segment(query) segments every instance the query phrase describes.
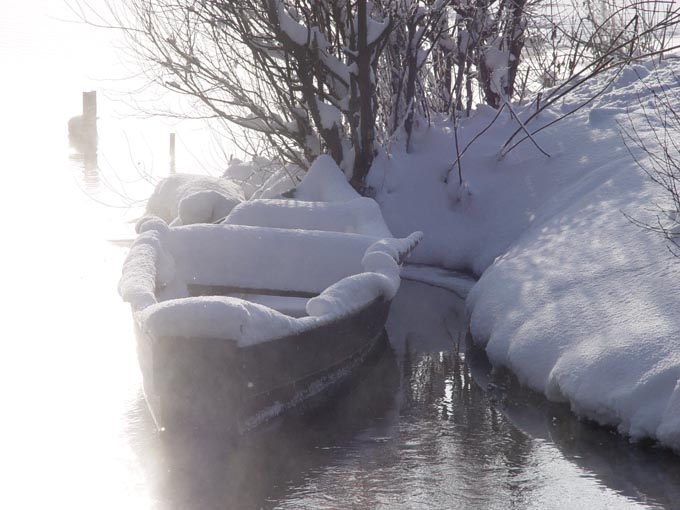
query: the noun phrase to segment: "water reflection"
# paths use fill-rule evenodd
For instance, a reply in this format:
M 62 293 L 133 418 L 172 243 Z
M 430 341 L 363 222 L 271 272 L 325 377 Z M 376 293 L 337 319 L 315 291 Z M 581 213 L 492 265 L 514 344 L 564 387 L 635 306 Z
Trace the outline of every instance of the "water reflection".
M 452 303 L 443 291 L 422 285 L 407 283 L 395 306 L 399 324 L 392 332 L 393 340 L 404 345 L 404 402 L 402 417 L 409 408 L 414 419 L 429 414 L 433 422 L 448 422 L 454 426 L 441 432 L 463 452 L 458 461 L 449 457 L 448 462 L 459 463 L 458 473 L 469 471 L 478 463 L 479 471 L 472 476 L 479 483 L 481 507 L 502 507 L 496 500 L 502 493 L 521 507 L 554 508 L 600 508 L 609 505 L 618 508 L 639 504 L 674 508 L 680 500 L 680 459 L 675 455 L 643 445 L 633 445 L 613 431 L 576 419 L 567 406 L 549 403 L 541 396 L 520 386 L 514 376 L 503 370 L 493 370 L 484 352 L 473 346 L 468 333 L 455 328 L 447 317 L 462 318 L 462 303 Z M 445 442 L 436 449 L 456 450 Z M 424 344 L 428 346 L 419 353 L 417 347 Z
M 82 93 L 82 114 L 69 119 L 68 124 L 68 132 L 69 144 L 76 151 L 70 154 L 71 161 L 79 163 L 83 170 L 83 179 L 85 186 L 89 189 L 96 188 L 99 183 L 99 177 L 97 155 L 98 138 L 97 121 L 97 96 L 96 91 L 90 91 Z
M 613 430 L 589 422 L 576 419 L 567 405 L 552 403 L 535 393 L 520 386 L 516 378 L 504 370 L 493 370 L 484 352 L 472 346 L 468 336 L 465 340 L 468 365 L 476 383 L 485 388 L 491 401 L 516 428 L 531 438 L 555 444 L 564 458 L 596 477 L 604 485 L 623 495 L 649 505 L 657 505 L 668 508 L 676 508 L 680 499 L 680 460 L 677 455 L 648 443 L 633 444 Z
M 148 484 L 156 495 L 158 508 L 168 509 L 257 508 L 272 508 L 289 498 L 295 500 L 294 491 L 314 472 L 333 462 L 338 453 L 351 446 L 358 435 L 368 430 L 380 430 L 394 406 L 394 400 L 399 384 L 399 372 L 395 356 L 389 345 L 385 345 L 385 352 L 378 360 L 364 367 L 353 384 L 343 390 L 338 399 L 310 415 L 289 417 L 276 423 L 271 427 L 234 441 L 198 437 L 155 435 L 152 420 L 141 397 L 130 411 L 128 420 L 131 443 L 144 465 Z
M 405 360 L 404 397 L 401 413 L 402 417 L 417 423 L 427 422 L 434 434 L 426 439 L 413 439 L 434 459 L 439 458 L 441 462 L 457 462 L 456 471 L 465 478 L 474 479 L 478 488 L 486 485 L 492 493 L 498 491 L 496 484 L 507 479 L 509 496 L 522 487 L 514 481 L 525 469 L 532 457 L 533 447 L 531 439 L 515 428 L 494 405 L 488 405 L 487 395 L 474 381 L 465 360 L 465 355 L 455 346 L 453 350 L 434 353 L 419 353 L 415 351 Z M 442 458 L 441 452 L 448 452 L 449 459 Z M 458 447 L 452 451 L 450 443 L 455 443 Z
M 100 181 L 100 177 L 98 164 L 96 145 L 93 150 L 89 152 L 82 152 L 78 151 L 69 153 L 69 160 L 77 167 L 79 167 L 82 171 L 81 179 L 85 189 L 93 191 L 99 187 Z

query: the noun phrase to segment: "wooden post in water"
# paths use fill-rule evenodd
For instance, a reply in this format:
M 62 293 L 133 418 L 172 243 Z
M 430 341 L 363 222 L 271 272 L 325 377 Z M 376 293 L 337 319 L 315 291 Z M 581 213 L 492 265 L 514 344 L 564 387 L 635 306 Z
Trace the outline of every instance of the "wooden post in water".
M 82 92 L 82 114 L 68 120 L 68 132 L 70 145 L 75 148 L 81 158 L 86 173 L 92 173 L 96 176 L 97 166 L 97 144 L 98 140 L 97 127 L 97 104 L 96 91 Z
M 175 145 L 176 137 L 176 133 L 172 132 L 171 131 L 169 139 L 169 146 L 170 168 L 170 173 L 176 173 L 175 155 L 175 151 L 176 143 Z
M 82 115 L 71 118 L 68 122 L 68 126 L 69 138 L 73 146 L 83 153 L 90 151 L 96 151 L 97 141 L 97 104 L 96 91 L 82 92 Z
M 85 132 L 92 134 L 96 137 L 97 127 L 97 100 L 96 91 L 87 91 L 82 93 L 82 114 Z

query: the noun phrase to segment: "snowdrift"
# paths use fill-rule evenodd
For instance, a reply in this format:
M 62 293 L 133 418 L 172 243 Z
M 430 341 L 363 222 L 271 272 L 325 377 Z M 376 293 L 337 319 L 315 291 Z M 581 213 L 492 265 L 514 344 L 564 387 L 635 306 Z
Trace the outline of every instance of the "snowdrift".
M 505 111 L 491 128 L 462 159 L 464 186 L 459 186 L 458 168 L 451 168 L 456 155 L 451 126 L 443 121 L 416 135 L 413 153 L 380 157 L 369 176 L 389 227 L 398 236 L 415 228 L 426 234 L 413 261 L 472 271 L 481 277 L 466 299 L 472 336 L 487 352 L 493 364 L 509 367 L 523 383 L 553 400 L 568 402 L 576 414 L 613 427 L 633 439 L 651 438 L 668 447 L 680 451 L 680 297 L 680 261 L 671 255 L 664 240 L 632 224 L 624 215 L 653 223 L 652 204 L 666 199 L 635 162 L 624 144 L 619 127 L 633 124 L 648 145 L 655 143 L 647 122 L 661 123 L 664 112 L 655 110 L 651 99 L 655 87 L 677 87 L 678 60 L 627 67 L 605 93 L 588 106 L 537 134 L 536 141 L 552 156 L 546 159 L 527 141 L 499 161 L 499 148 L 518 124 Z M 570 111 L 595 95 L 611 76 L 602 76 L 538 117 L 532 124 L 535 129 Z M 482 107 L 460 127 L 460 148 L 492 121 L 495 112 Z M 519 115 L 527 118 L 533 106 L 515 107 Z

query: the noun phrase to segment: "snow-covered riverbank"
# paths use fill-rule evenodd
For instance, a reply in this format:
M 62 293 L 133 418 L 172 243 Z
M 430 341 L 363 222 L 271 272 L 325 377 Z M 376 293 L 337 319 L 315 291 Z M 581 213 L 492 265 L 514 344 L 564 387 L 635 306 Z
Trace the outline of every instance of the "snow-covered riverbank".
M 622 71 L 611 88 L 591 104 L 538 134 L 536 140 L 552 157 L 547 158 L 527 141 L 499 161 L 499 147 L 518 125 L 506 111 L 462 158 L 465 189 L 459 189 L 457 170 L 448 172 L 456 153 L 451 125 L 443 123 L 419 130 L 413 154 L 400 153 L 396 140 L 389 158 L 381 155 L 369 176 L 389 226 L 397 237 L 416 229 L 425 232 L 424 241 L 413 257 L 414 261 L 470 270 L 482 276 L 466 300 L 473 336 L 486 350 L 493 363 L 509 367 L 524 383 L 553 400 L 568 401 L 577 414 L 612 426 L 634 439 L 649 437 L 680 451 L 680 312 L 680 261 L 669 252 L 666 241 L 632 224 L 623 213 L 642 221 L 654 221 L 653 203 L 666 199 L 629 155 L 619 128 L 632 122 L 651 146 L 653 142 L 646 117 L 657 124 L 665 112 L 652 108 L 652 88 L 677 86 L 678 60 L 671 60 L 658 65 L 636 65 Z M 534 128 L 557 118 L 593 96 L 605 82 L 606 76 L 581 89 L 531 123 Z M 494 119 L 495 112 L 483 108 L 462 124 L 459 137 L 460 148 Z

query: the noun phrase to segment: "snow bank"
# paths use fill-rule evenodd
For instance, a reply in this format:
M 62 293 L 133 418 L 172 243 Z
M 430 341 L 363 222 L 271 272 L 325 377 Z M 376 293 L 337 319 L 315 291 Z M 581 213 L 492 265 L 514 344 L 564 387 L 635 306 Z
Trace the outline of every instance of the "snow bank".
M 662 84 L 677 87 L 678 61 L 671 61 L 655 70 L 652 65 L 630 67 L 598 100 L 535 136 L 538 142 L 553 157 L 545 158 L 528 141 L 498 161 L 499 148 L 518 124 L 505 113 L 462 159 L 464 190 L 459 185 L 457 167 L 450 171 L 455 155 L 452 127 L 444 121 L 415 133 L 413 154 L 406 154 L 394 149 L 390 159 L 379 157 L 369 176 L 390 229 L 398 236 L 413 230 L 423 230 L 426 238 L 414 254 L 414 261 L 473 271 L 482 277 L 469 294 L 467 304 L 474 340 L 485 348 L 493 364 L 510 367 L 522 382 L 552 399 L 568 402 L 577 414 L 612 426 L 634 439 L 649 437 L 680 451 L 680 294 L 676 291 L 680 275 L 680 262 L 670 254 L 664 241 L 629 223 L 622 211 L 639 220 L 654 220 L 646 210 L 655 202 L 665 199 L 636 165 L 623 144 L 617 122 L 626 125 L 630 118 L 651 148 L 655 142 L 644 121 L 645 115 L 660 124 L 664 113 L 651 107 L 647 98 Z M 609 77 L 603 76 L 532 122 L 534 128 L 551 121 L 593 97 Z M 461 147 L 492 121 L 495 112 L 481 107 L 472 118 L 462 124 L 459 136 Z M 531 109 L 516 108 L 525 119 Z
M 395 236 L 402 237 L 418 229 L 424 233 L 423 241 L 412 255 L 411 262 L 469 271 L 479 276 L 533 221 L 537 207 L 550 196 L 561 191 L 570 178 L 563 170 L 566 164 L 573 164 L 573 175 L 587 172 L 586 162 L 573 158 L 567 148 L 568 138 L 562 141 L 560 136 L 538 137 L 554 155 L 549 159 L 535 155 L 536 151 L 528 142 L 519 147 L 504 159 L 498 162 L 498 151 L 505 138 L 518 126 L 509 115 L 502 114 L 491 129 L 472 146 L 462 159 L 464 186 L 460 189 L 457 168 L 451 169 L 456 157 L 452 125 L 447 121 L 436 122 L 429 128 L 424 124 L 412 137 L 412 153 L 408 153 L 395 141 L 390 158 L 380 153 L 369 174 L 368 184 L 376 191 L 375 199 L 380 204 L 386 223 Z M 461 148 L 493 120 L 496 111 L 480 107 L 473 117 L 460 125 L 459 140 Z M 552 120 L 556 117 L 549 112 L 541 117 L 541 122 Z M 605 160 L 606 154 L 597 154 L 598 159 Z
M 374 200 L 362 197 L 343 202 L 317 202 L 294 200 L 253 200 L 241 203 L 231 211 L 224 223 L 231 224 L 272 227 L 288 229 L 299 229 L 343 232 L 363 234 L 378 237 L 392 237 L 378 206 Z
M 146 216 L 156 216 L 162 218 L 166 223 L 170 223 L 178 217 L 180 212 L 180 204 L 182 200 L 198 192 L 212 191 L 224 196 L 218 213 L 222 213 L 225 209 L 229 209 L 245 199 L 244 194 L 239 185 L 223 178 L 191 174 L 179 173 L 168 176 L 159 182 L 147 203 Z M 191 210 L 197 207 L 194 200 L 187 207 L 185 214 L 192 214 Z M 213 206 L 215 201 L 214 194 L 212 200 Z M 213 221 L 221 218 L 219 217 L 211 220 Z
M 327 155 L 322 155 L 317 157 L 296 189 L 294 197 L 299 200 L 331 202 L 340 201 L 347 201 L 361 197 L 351 186 L 348 182 L 346 176 L 331 157 Z
M 646 180 L 632 165 L 618 162 L 593 169 L 590 175 L 575 182 L 563 196 L 557 196 L 540 210 L 533 225 L 502 258 L 486 271 L 468 297 L 472 335 L 485 347 L 492 363 L 506 365 L 518 374 L 522 382 L 558 401 L 567 401 L 578 414 L 612 426 L 633 438 L 653 437 L 668 445 L 680 450 L 680 322 L 678 308 L 677 282 L 680 277 L 680 263 L 669 256 L 662 242 L 632 225 L 622 214 L 621 210 L 641 212 L 655 197 Z

